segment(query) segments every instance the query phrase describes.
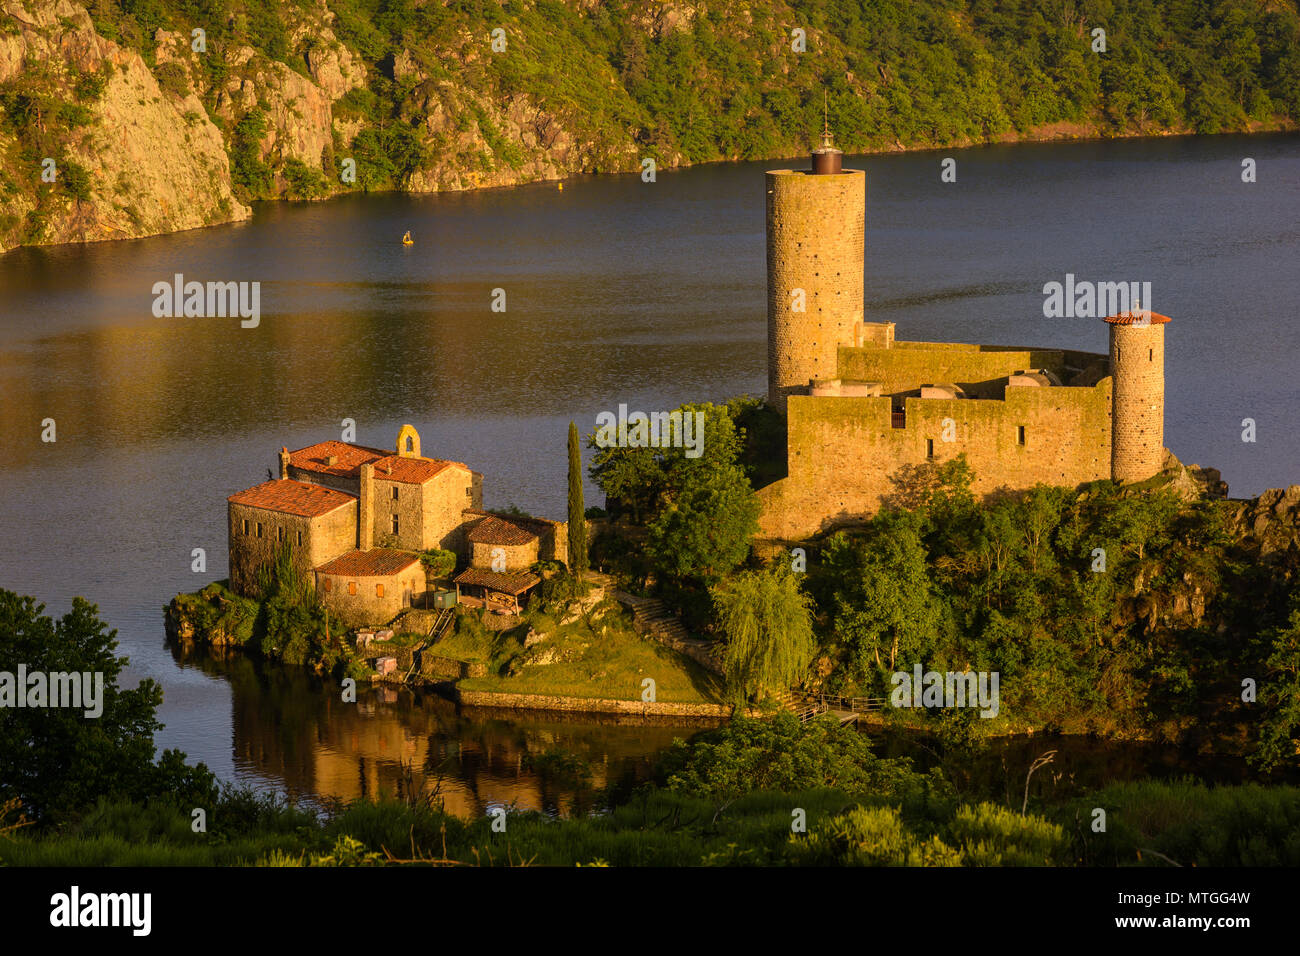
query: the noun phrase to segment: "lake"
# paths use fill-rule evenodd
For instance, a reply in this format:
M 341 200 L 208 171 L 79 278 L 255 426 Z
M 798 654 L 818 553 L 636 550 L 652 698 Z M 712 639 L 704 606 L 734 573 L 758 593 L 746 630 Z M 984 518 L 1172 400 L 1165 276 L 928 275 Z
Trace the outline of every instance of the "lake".
M 765 391 L 764 170 L 791 163 L 759 162 L 660 172 L 654 184 L 627 175 L 433 197 L 353 196 L 316 204 L 260 204 L 249 222 L 151 239 L 13 252 L 0 260 L 0 587 L 36 596 L 57 616 L 77 594 L 96 602 L 131 659 L 129 678 L 154 677 L 165 689 L 160 746 L 180 748 L 225 778 L 309 794 L 350 796 L 395 784 L 403 761 L 438 761 L 467 813 L 499 799 L 537 808 L 563 806 L 523 758 L 559 746 L 581 753 L 612 780 L 644 773 L 649 757 L 689 730 L 466 714 L 429 699 L 374 700 L 347 712 L 319 684 L 216 662 L 182 662 L 164 643 L 161 609 L 173 595 L 226 575 L 225 496 L 265 479 L 279 451 L 338 436 L 343 419 L 354 419 L 359 444 L 390 447 L 404 421 L 420 429 L 424 454 L 463 461 L 484 474 L 484 504 L 564 518 L 567 423 L 589 432 L 601 410 L 652 409 Z M 1044 283 L 1066 279 L 1151 281 L 1153 308 L 1174 318 L 1167 332 L 1166 444 L 1185 462 L 1220 467 L 1234 497 L 1300 481 L 1300 444 L 1294 432 L 1300 263 L 1300 137 L 1293 134 L 1001 146 L 848 159 L 846 165 L 867 170 L 867 320 L 896 322 L 899 338 L 1106 350 L 1106 329 L 1099 320 L 1043 317 Z M 237 319 L 154 318 L 152 286 L 179 273 L 188 280 L 261 282 L 261 324 L 245 330 Z M 957 183 L 940 182 L 940 159 L 957 158 Z M 1241 182 L 1242 158 L 1256 160 L 1258 182 Z M 41 442 L 41 421 L 56 419 L 57 442 Z M 206 550 L 206 572 L 191 572 L 191 549 Z M 1242 419 L 1256 420 L 1258 441 L 1242 442 Z M 505 290 L 506 312 L 490 311 L 494 288 Z

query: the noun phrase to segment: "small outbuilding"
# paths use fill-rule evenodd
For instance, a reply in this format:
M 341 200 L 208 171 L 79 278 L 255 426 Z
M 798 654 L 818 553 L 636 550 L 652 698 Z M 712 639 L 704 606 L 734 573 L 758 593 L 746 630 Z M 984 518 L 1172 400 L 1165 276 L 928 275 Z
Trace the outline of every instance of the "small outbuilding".
M 316 568 L 316 592 L 326 608 L 348 626 L 381 624 L 390 620 L 403 608 L 411 606 L 416 597 L 426 589 L 424 569 L 417 554 L 393 549 L 371 549 L 350 551 Z
M 530 572 L 503 573 L 472 567 L 463 571 L 455 577 L 458 602 L 471 606 L 478 605 L 500 614 L 518 614 L 526 602 L 526 594 L 541 581 L 541 577 Z M 467 592 L 467 597 L 462 595 L 462 591 Z

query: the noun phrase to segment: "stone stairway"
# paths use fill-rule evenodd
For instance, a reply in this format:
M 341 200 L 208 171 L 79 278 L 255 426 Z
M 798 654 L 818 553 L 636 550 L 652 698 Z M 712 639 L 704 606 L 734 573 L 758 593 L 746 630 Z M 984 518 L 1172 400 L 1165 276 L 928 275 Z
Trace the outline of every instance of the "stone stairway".
M 640 597 L 616 590 L 613 597 L 633 611 L 634 627 L 638 634 L 649 637 L 670 648 L 693 659 L 702 666 L 715 673 L 722 674 L 722 665 L 714 642 L 692 637 L 680 620 L 660 599 Z

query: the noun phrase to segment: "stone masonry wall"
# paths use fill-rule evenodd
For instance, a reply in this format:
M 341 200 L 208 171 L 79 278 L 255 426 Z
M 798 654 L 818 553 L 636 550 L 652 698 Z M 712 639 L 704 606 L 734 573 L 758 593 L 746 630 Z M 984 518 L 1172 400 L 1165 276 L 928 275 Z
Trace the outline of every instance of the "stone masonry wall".
M 857 521 L 876 513 L 883 500 L 898 492 L 893 479 L 909 466 L 949 460 L 964 452 L 975 474 L 974 492 L 983 496 L 999 489 L 1028 489 L 1038 482 L 1068 486 L 1110 477 L 1110 378 L 1091 388 L 1050 387 L 1009 389 L 1006 400 L 909 398 L 905 400 L 906 426 L 891 427 L 891 398 L 791 397 L 788 404 L 789 475 L 758 492 L 764 507 L 759 534 L 767 538 L 794 539 L 805 537 L 836 523 Z M 954 420 L 953 442 L 943 441 L 945 417 Z M 933 459 L 928 458 L 927 440 L 933 442 Z M 1023 445 L 1019 443 L 1019 427 L 1025 428 Z
M 839 174 L 817 175 L 787 169 L 767 172 L 768 367 L 769 403 L 783 414 L 787 395 L 805 390 L 811 380 L 835 377 L 838 345 L 852 345 L 856 326 L 863 320 L 864 284 L 865 176 L 861 170 L 846 170 Z M 803 289 L 805 312 L 792 311 L 792 291 Z
M 473 472 L 454 466 L 445 469 L 423 485 L 422 522 L 423 549 L 436 547 L 464 554 L 465 548 L 462 511 L 470 507 L 479 507 L 472 502 L 478 501 L 481 505 L 481 479 L 476 480 Z
M 425 546 L 424 499 L 424 486 L 387 479 L 381 469 L 377 470 L 372 481 L 373 523 L 372 541 L 375 545 L 414 551 L 423 550 Z M 393 534 L 393 515 L 398 518 L 398 532 Z
M 1112 452 L 1112 471 L 1116 480 L 1123 482 L 1143 481 L 1161 471 L 1164 459 L 1163 432 L 1164 408 L 1164 324 L 1132 325 L 1112 324 L 1110 328 L 1111 360 L 1114 371 L 1114 432 Z
M 324 515 L 313 518 L 287 514 L 230 502 L 228 506 L 228 535 L 231 590 L 248 597 L 256 593 L 259 567 L 274 561 L 281 545 L 288 542 L 296 568 L 311 582 L 312 568 L 352 549 L 355 545 L 356 502 L 351 502 Z M 300 533 L 303 544 L 298 543 Z
M 423 567 L 418 563 L 395 575 L 369 576 L 316 573 L 318 594 L 322 602 L 346 626 L 376 625 L 388 622 L 416 596 L 425 591 L 425 578 Z M 384 590 L 381 596 L 377 590 L 381 585 Z

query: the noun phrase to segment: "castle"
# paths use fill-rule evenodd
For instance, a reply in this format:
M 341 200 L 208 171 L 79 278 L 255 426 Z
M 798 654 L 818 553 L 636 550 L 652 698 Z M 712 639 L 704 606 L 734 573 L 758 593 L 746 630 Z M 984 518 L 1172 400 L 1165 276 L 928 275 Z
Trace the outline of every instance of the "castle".
M 893 498 L 917 467 L 965 455 L 974 473 L 974 493 L 1028 489 L 1039 483 L 1074 486 L 1101 479 L 1135 482 L 1151 478 L 1163 469 L 1164 327 L 1170 320 L 1130 302 L 1105 320 L 1109 328 L 1109 355 L 1067 350 L 899 341 L 893 323 L 864 322 L 865 173 L 842 168 L 842 155 L 825 134 L 808 171 L 776 170 L 767 172 L 768 402 L 784 419 L 787 442 L 785 476 L 761 488 L 760 536 L 770 540 L 799 540 L 844 523 L 863 520 Z
M 293 564 L 314 589 L 324 605 L 345 624 L 382 624 L 426 597 L 426 578 L 419 552 L 438 548 L 456 553 L 461 571 L 454 578 L 459 602 L 518 610 L 521 601 L 541 580 L 530 568 L 538 560 L 564 560 L 567 552 L 567 524 L 544 519 L 495 514 L 482 510 L 482 476 L 462 463 L 422 457 L 418 432 L 410 424 L 401 426 L 393 452 L 332 440 L 279 454 L 279 476 L 228 497 L 229 585 L 238 595 L 255 596 L 259 590 L 259 573 L 286 549 Z

